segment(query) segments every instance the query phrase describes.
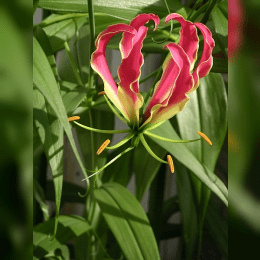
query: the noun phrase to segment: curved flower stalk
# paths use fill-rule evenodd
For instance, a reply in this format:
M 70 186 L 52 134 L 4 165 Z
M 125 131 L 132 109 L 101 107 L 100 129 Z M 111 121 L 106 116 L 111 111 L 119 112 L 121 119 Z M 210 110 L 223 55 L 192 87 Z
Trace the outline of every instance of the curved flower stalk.
M 188 94 L 195 90 L 199 85 L 199 79 L 207 75 L 211 69 L 213 61 L 212 56 L 212 51 L 214 47 L 214 42 L 210 30 L 203 24 L 190 22 L 184 19 L 181 15 L 173 13 L 168 15 L 165 20 L 165 24 L 171 20 L 175 20 L 179 22 L 181 26 L 180 33 L 180 39 L 178 44 L 171 42 L 163 47 L 169 49 L 169 54 L 164 62 L 162 67 L 163 71 L 161 78 L 156 84 L 150 100 L 143 114 L 139 114 L 139 109 L 145 104 L 142 96 L 139 92 L 139 80 L 141 73 L 141 67 L 144 61 L 141 49 L 148 30 L 145 24 L 151 20 L 155 23 L 155 31 L 159 23 L 159 17 L 153 14 L 140 14 L 131 21 L 129 25 L 123 24 L 117 24 L 106 27 L 108 28 L 100 33 L 95 42 L 96 48 L 91 58 L 91 67 L 97 72 L 104 82 L 104 90 L 99 94 L 104 94 L 108 104 L 116 115 L 129 126 L 129 129 L 123 130 L 104 130 L 92 129 L 75 122 L 76 124 L 89 130 L 110 133 L 130 132 L 124 139 L 115 146 L 107 147 L 106 149 L 114 149 L 122 145 L 132 138 L 132 143 L 131 147 L 136 147 L 140 140 L 149 153 L 156 159 L 169 165 L 172 172 L 174 171 L 172 159 L 167 155 L 167 162 L 159 158 L 152 152 L 145 140 L 144 135 L 148 135 L 168 142 L 177 143 L 181 142 L 185 143 L 197 141 L 203 138 L 210 144 L 212 143 L 204 133 L 197 132 L 202 137 L 194 140 L 172 140 L 152 134 L 148 130 L 155 128 L 184 109 L 185 106 L 189 99 Z M 118 69 L 118 76 L 119 82 L 115 82 L 109 69 L 106 59 L 106 47 L 111 38 L 118 33 L 122 33 L 122 38 L 119 45 L 121 53 L 122 61 Z M 202 54 L 195 67 L 199 45 L 198 31 L 202 33 L 204 44 Z M 120 113 L 117 112 L 113 105 L 118 109 Z M 103 143 L 102 150 L 106 147 Z M 106 144 L 110 143 L 106 140 Z

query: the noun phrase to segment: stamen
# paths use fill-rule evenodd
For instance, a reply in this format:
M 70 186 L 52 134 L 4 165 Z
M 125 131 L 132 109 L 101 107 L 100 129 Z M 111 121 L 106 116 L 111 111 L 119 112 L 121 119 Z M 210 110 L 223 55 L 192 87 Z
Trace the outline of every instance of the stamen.
M 69 122 L 77 120 L 81 119 L 80 118 L 79 116 L 74 116 L 70 117 L 67 119 Z
M 97 94 L 99 95 L 105 95 L 106 94 L 105 91 L 102 91 Z
M 170 155 L 167 155 L 167 159 L 169 167 L 171 172 L 174 173 L 174 166 L 172 158 Z
M 210 139 L 203 133 L 199 131 L 196 133 L 201 136 L 209 145 L 212 145 L 212 143 Z
M 97 155 L 101 154 L 104 149 L 109 145 L 110 141 L 108 138 L 100 147 L 97 151 Z

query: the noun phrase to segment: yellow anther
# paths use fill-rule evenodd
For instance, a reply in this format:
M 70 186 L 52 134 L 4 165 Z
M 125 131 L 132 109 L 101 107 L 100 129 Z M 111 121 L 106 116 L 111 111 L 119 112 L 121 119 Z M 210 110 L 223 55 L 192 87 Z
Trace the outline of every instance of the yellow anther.
M 106 94 L 105 91 L 102 91 L 97 94 L 99 95 L 105 95 Z
M 212 143 L 210 139 L 203 133 L 198 131 L 197 134 L 201 136 L 209 145 L 212 145 Z
M 77 120 L 81 119 L 80 118 L 79 116 L 74 116 L 70 117 L 67 119 L 69 122 Z
M 171 172 L 174 173 L 174 166 L 172 158 L 170 155 L 167 155 L 167 159 L 169 167 Z
M 108 138 L 100 147 L 97 151 L 97 155 L 101 154 L 104 149 L 110 144 L 110 140 Z

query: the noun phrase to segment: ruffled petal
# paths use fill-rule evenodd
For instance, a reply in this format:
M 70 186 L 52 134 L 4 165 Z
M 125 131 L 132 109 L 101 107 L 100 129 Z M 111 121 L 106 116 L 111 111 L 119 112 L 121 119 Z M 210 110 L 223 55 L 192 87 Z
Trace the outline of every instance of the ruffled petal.
M 209 72 L 213 64 L 212 52 L 215 45 L 215 43 L 212 37 L 212 33 L 210 31 L 204 24 L 200 23 L 195 23 L 195 26 L 200 29 L 204 39 L 204 45 L 202 55 L 199 62 L 197 66 L 194 70 L 192 76 L 193 74 L 195 84 L 194 85 L 190 92 L 196 89 L 199 85 L 199 78 L 205 77 Z
M 99 74 L 102 79 L 104 83 L 104 89 L 108 97 L 120 111 L 124 116 L 128 120 L 130 120 L 130 116 L 128 115 L 127 110 L 123 105 L 118 96 L 118 89 L 109 69 L 106 59 L 106 48 L 107 44 L 111 38 L 115 35 L 119 33 L 123 33 L 129 35 L 129 38 L 133 38 L 138 32 L 132 27 L 128 25 L 124 24 L 115 24 L 117 25 L 108 26 L 106 30 L 100 33 L 95 42 L 96 46 L 96 51 L 92 53 L 91 60 L 91 65 L 93 69 Z M 127 57 L 131 51 L 132 47 L 132 41 L 130 41 L 125 44 L 123 49 L 121 49 L 122 53 L 122 56 Z
M 169 43 L 166 47 L 170 50 L 171 55 L 169 59 L 168 56 L 164 64 L 164 71 L 161 79 L 158 83 L 153 95 L 145 111 L 144 116 L 145 121 L 144 125 L 149 124 L 148 128 L 154 127 L 152 126 L 162 123 L 166 120 L 170 118 L 183 109 L 186 103 L 189 99 L 187 95 L 194 83 L 193 78 L 190 72 L 190 63 L 189 59 L 187 55 L 184 51 L 181 46 L 173 43 Z
M 174 13 L 168 15 L 165 20 L 165 24 L 172 19 L 178 21 L 181 25 L 180 35 L 180 39 L 179 44 L 187 54 L 189 58 L 191 65 L 191 70 L 193 69 L 195 61 L 196 61 L 197 57 L 197 53 L 199 45 L 199 39 L 198 37 L 196 28 L 193 23 L 184 19 L 181 15 Z
M 125 48 L 131 44 L 128 42 L 132 42 L 133 46 L 130 52 L 127 56 L 122 55 L 122 62 L 118 70 L 119 84 L 119 98 L 127 110 L 130 117 L 131 122 L 139 122 L 139 109 L 143 103 L 143 99 L 141 94 L 139 94 L 139 80 L 141 73 L 141 67 L 143 64 L 143 56 L 141 52 L 141 49 L 143 45 L 143 41 L 146 36 L 148 28 L 144 26 L 149 20 L 153 20 L 155 24 L 155 30 L 159 22 L 159 17 L 155 15 L 151 14 L 141 14 L 136 17 L 131 21 L 130 26 L 136 29 L 137 33 L 133 39 L 129 33 L 124 33 L 120 45 L 120 49 L 122 50 L 122 54 L 126 53 Z

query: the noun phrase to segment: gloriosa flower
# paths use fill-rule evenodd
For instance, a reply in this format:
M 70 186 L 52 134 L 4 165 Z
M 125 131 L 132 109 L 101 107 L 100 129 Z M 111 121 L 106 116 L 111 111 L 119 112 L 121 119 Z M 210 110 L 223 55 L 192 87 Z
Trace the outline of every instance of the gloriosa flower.
M 165 20 L 165 24 L 171 20 L 176 20 L 181 24 L 180 39 L 178 44 L 172 42 L 163 47 L 169 49 L 169 54 L 165 60 L 162 67 L 163 71 L 161 78 L 156 84 L 149 102 L 143 114 L 140 114 L 140 109 L 144 104 L 143 96 L 139 92 L 139 80 L 141 73 L 141 67 L 144 61 L 141 51 L 143 45 L 143 41 L 147 34 L 148 28 L 144 25 L 151 20 L 155 23 L 155 31 L 159 23 L 159 17 L 153 14 L 140 14 L 131 21 L 129 25 L 123 23 L 108 26 L 107 29 L 100 33 L 95 42 L 96 48 L 91 58 L 91 63 L 93 70 L 97 72 L 104 82 L 104 90 L 105 98 L 110 106 L 120 119 L 127 123 L 130 128 L 126 131 L 131 133 L 118 144 L 110 148 L 116 148 L 133 138 L 132 147 L 138 146 L 138 142 L 140 139 L 151 155 L 163 162 L 171 165 L 169 157 L 167 157 L 168 162 L 160 159 L 152 152 L 144 139 L 143 133 L 170 142 L 179 142 L 181 141 L 167 139 L 153 134 L 147 131 L 158 126 L 184 109 L 185 106 L 189 99 L 188 94 L 196 89 L 199 85 L 199 79 L 207 75 L 211 69 L 213 61 L 212 56 L 212 51 L 214 47 L 214 42 L 211 32 L 204 24 L 198 23 L 193 23 L 184 19 L 180 14 L 172 13 L 167 16 Z M 111 38 L 118 33 L 122 33 L 122 38 L 119 45 L 121 53 L 122 61 L 118 69 L 118 77 L 119 81 L 117 84 L 113 79 L 106 60 L 106 47 Z M 202 54 L 197 64 L 194 69 L 195 63 L 197 59 L 197 54 L 199 46 L 199 39 L 197 29 L 202 33 L 204 44 Z M 109 99 L 123 116 L 119 115 L 110 103 Z M 123 132 L 119 130 L 111 130 L 111 133 Z M 193 140 L 180 142 L 190 142 L 202 139 Z M 197 132 L 204 138 L 204 134 Z M 90 130 L 92 130 L 88 127 L 84 127 Z

